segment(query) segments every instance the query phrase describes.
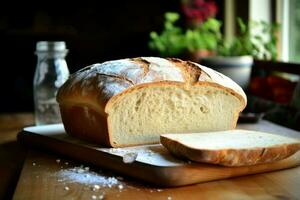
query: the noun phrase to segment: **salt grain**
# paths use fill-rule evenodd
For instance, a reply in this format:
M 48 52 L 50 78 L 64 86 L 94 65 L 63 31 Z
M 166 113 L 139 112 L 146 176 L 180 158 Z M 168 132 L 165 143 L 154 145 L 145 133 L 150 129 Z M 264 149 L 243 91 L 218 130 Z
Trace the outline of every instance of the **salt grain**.
M 92 188 L 93 191 L 96 191 L 100 189 L 100 186 L 98 185 L 94 185 Z
M 121 183 L 120 185 L 119 183 L 118 188 L 120 190 L 124 189 L 124 187 Z
M 67 191 L 69 191 L 69 187 L 67 186 L 66 185 L 64 189 Z
M 34 166 L 36 166 L 36 163 L 34 162 L 31 164 Z
M 56 159 L 56 163 L 60 163 L 61 160 L 60 159 Z
M 98 196 L 98 199 L 103 200 L 104 198 L 104 194 L 102 194 Z
M 80 168 L 79 169 L 78 168 L 76 172 L 78 173 L 82 173 L 86 171 L 85 170 Z
M 97 199 L 97 196 L 96 195 L 92 195 L 92 199 Z

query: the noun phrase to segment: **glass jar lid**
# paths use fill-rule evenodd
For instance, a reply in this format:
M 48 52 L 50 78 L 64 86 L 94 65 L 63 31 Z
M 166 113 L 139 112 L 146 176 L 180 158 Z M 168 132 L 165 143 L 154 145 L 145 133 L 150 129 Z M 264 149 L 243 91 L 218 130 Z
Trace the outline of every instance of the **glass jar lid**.
M 36 43 L 36 50 L 37 52 L 52 51 L 64 51 L 68 50 L 66 48 L 66 43 L 63 41 L 40 41 Z

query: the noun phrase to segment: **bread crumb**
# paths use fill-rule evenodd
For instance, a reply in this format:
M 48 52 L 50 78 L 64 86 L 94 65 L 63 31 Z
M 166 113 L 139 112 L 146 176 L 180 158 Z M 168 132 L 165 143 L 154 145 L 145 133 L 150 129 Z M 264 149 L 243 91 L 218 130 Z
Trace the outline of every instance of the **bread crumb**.
M 168 200 L 172 200 L 172 197 L 169 196 L 167 199 Z
M 97 196 L 96 195 L 92 195 L 92 199 L 97 199 Z
M 69 191 L 70 188 L 67 186 L 66 186 L 63 188 L 67 191 Z
M 126 153 L 123 157 L 123 162 L 126 163 L 133 163 L 136 159 L 138 155 L 137 153 Z

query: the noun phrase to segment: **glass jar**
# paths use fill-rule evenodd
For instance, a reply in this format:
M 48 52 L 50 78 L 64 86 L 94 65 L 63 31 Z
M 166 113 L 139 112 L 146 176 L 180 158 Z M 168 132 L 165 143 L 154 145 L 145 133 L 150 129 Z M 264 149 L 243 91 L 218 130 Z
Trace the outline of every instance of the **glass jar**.
M 39 41 L 36 45 L 37 64 L 33 82 L 34 88 L 33 92 L 34 92 L 35 119 L 36 125 L 51 124 L 57 123 L 61 123 L 61 118 L 58 104 L 56 100 L 56 95 L 59 88 L 67 79 L 69 75 L 69 72 L 65 58 L 68 52 L 65 42 L 57 42 Z

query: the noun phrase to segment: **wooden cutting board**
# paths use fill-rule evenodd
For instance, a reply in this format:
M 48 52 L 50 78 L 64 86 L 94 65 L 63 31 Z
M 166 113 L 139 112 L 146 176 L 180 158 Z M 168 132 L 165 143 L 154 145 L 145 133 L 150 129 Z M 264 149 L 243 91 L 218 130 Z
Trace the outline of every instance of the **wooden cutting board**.
M 227 167 L 189 162 L 177 159 L 171 155 L 162 145 L 149 145 L 121 148 L 104 148 L 74 138 L 67 135 L 62 124 L 49 125 L 30 127 L 25 128 L 18 134 L 18 140 L 27 145 L 50 150 L 57 153 L 102 167 L 160 186 L 172 187 L 223 179 L 239 176 L 274 171 L 294 167 L 300 165 L 300 151 L 287 159 L 272 163 L 253 166 L 241 167 Z M 243 128 L 263 131 L 267 131 L 296 138 L 300 138 L 300 134 L 298 132 L 283 128 L 268 130 L 263 129 L 254 125 L 245 125 L 238 128 Z M 127 161 L 135 157 L 137 158 L 130 163 L 125 163 L 124 160 Z

